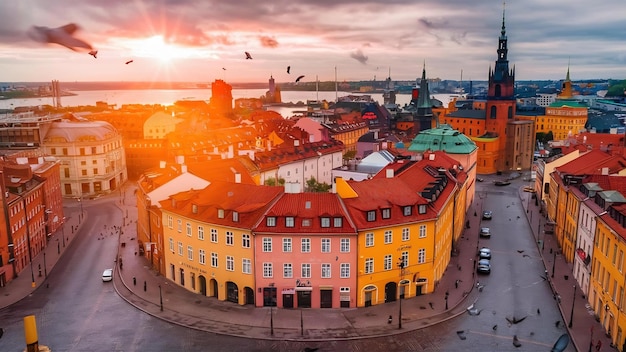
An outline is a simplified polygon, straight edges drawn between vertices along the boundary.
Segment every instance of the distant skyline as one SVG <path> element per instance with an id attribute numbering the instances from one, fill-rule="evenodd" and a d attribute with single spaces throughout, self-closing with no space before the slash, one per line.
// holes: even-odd
<path id="1" fill-rule="evenodd" d="M 424 62 L 428 78 L 475 80 L 486 80 L 489 68 L 494 66 L 502 22 L 503 2 L 482 0 L 279 0 L 269 1 L 247 0 L 106 0 L 54 0 L 0 1 L 0 82 L 81 81 L 178 81 L 209 82 L 220 79 L 230 82 L 266 82 L 272 75 L 277 82 L 294 82 L 298 76 L 304 75 L 303 81 L 331 81 L 335 79 L 335 67 L 338 81 L 383 80 L 391 74 L 392 80 L 413 80 L 420 77 Z M 505 3 L 505 18 L 509 65 L 515 68 L 517 80 L 559 80 L 565 78 L 569 64 L 571 80 L 626 78 L 626 28 L 624 24 L 625 0 L 607 0 L 596 2 L 577 0 L 527 0 Z M 73 22 L 81 28 L 74 35 L 90 44 L 98 51 L 97 59 L 82 51 L 72 51 L 57 44 L 42 44 L 26 35 L 32 26 L 57 27 Z M 252 59 L 246 59 L 245 52 L 250 52 Z"/>

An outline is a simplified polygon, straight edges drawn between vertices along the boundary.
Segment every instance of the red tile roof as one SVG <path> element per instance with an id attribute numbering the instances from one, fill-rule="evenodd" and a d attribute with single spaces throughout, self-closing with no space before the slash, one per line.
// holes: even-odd
<path id="1" fill-rule="evenodd" d="M 601 174 L 604 168 L 608 168 L 608 173 L 613 174 L 626 168 L 626 159 L 619 155 L 611 155 L 603 151 L 597 150 L 594 149 L 563 165 L 556 168 L 559 173 L 564 174 L 581 176 L 595 174 Z"/>

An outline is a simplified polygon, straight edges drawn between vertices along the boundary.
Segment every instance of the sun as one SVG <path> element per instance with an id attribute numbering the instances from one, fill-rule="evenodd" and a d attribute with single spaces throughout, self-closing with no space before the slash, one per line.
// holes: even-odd
<path id="1" fill-rule="evenodd" d="M 137 57 L 143 57 L 152 58 L 157 60 L 164 64 L 168 64 L 176 58 L 182 58 L 188 55 L 184 50 L 185 49 L 166 43 L 161 35 L 157 35 L 138 41 L 133 45 L 133 55 Z"/>

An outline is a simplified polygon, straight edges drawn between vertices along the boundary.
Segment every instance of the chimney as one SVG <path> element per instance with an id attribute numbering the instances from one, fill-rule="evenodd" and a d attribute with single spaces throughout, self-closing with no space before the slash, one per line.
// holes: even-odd
<path id="1" fill-rule="evenodd" d="M 435 155 L 436 154 L 432 153 L 430 154 L 429 155 L 429 159 L 430 161 L 435 160 Z"/>

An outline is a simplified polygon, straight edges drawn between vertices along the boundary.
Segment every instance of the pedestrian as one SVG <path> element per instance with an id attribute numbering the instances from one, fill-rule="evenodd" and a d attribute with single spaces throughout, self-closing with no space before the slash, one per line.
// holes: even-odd
<path id="1" fill-rule="evenodd" d="M 144 283 L 144 291 L 147 291 L 147 284 L 145 280 Z"/>
<path id="2" fill-rule="evenodd" d="M 388 324 L 391 324 L 393 319 L 391 314 L 390 316 L 389 314 L 388 320 Z"/>
<path id="3" fill-rule="evenodd" d="M 602 347 L 602 343 L 601 340 L 598 340 L 598 341 L 596 345 L 596 351 L 600 351 L 601 347 Z"/>
<path id="4" fill-rule="evenodd" d="M 455 282 L 455 288 L 459 289 L 458 288 L 458 286 L 460 281 L 458 278 Z"/>

